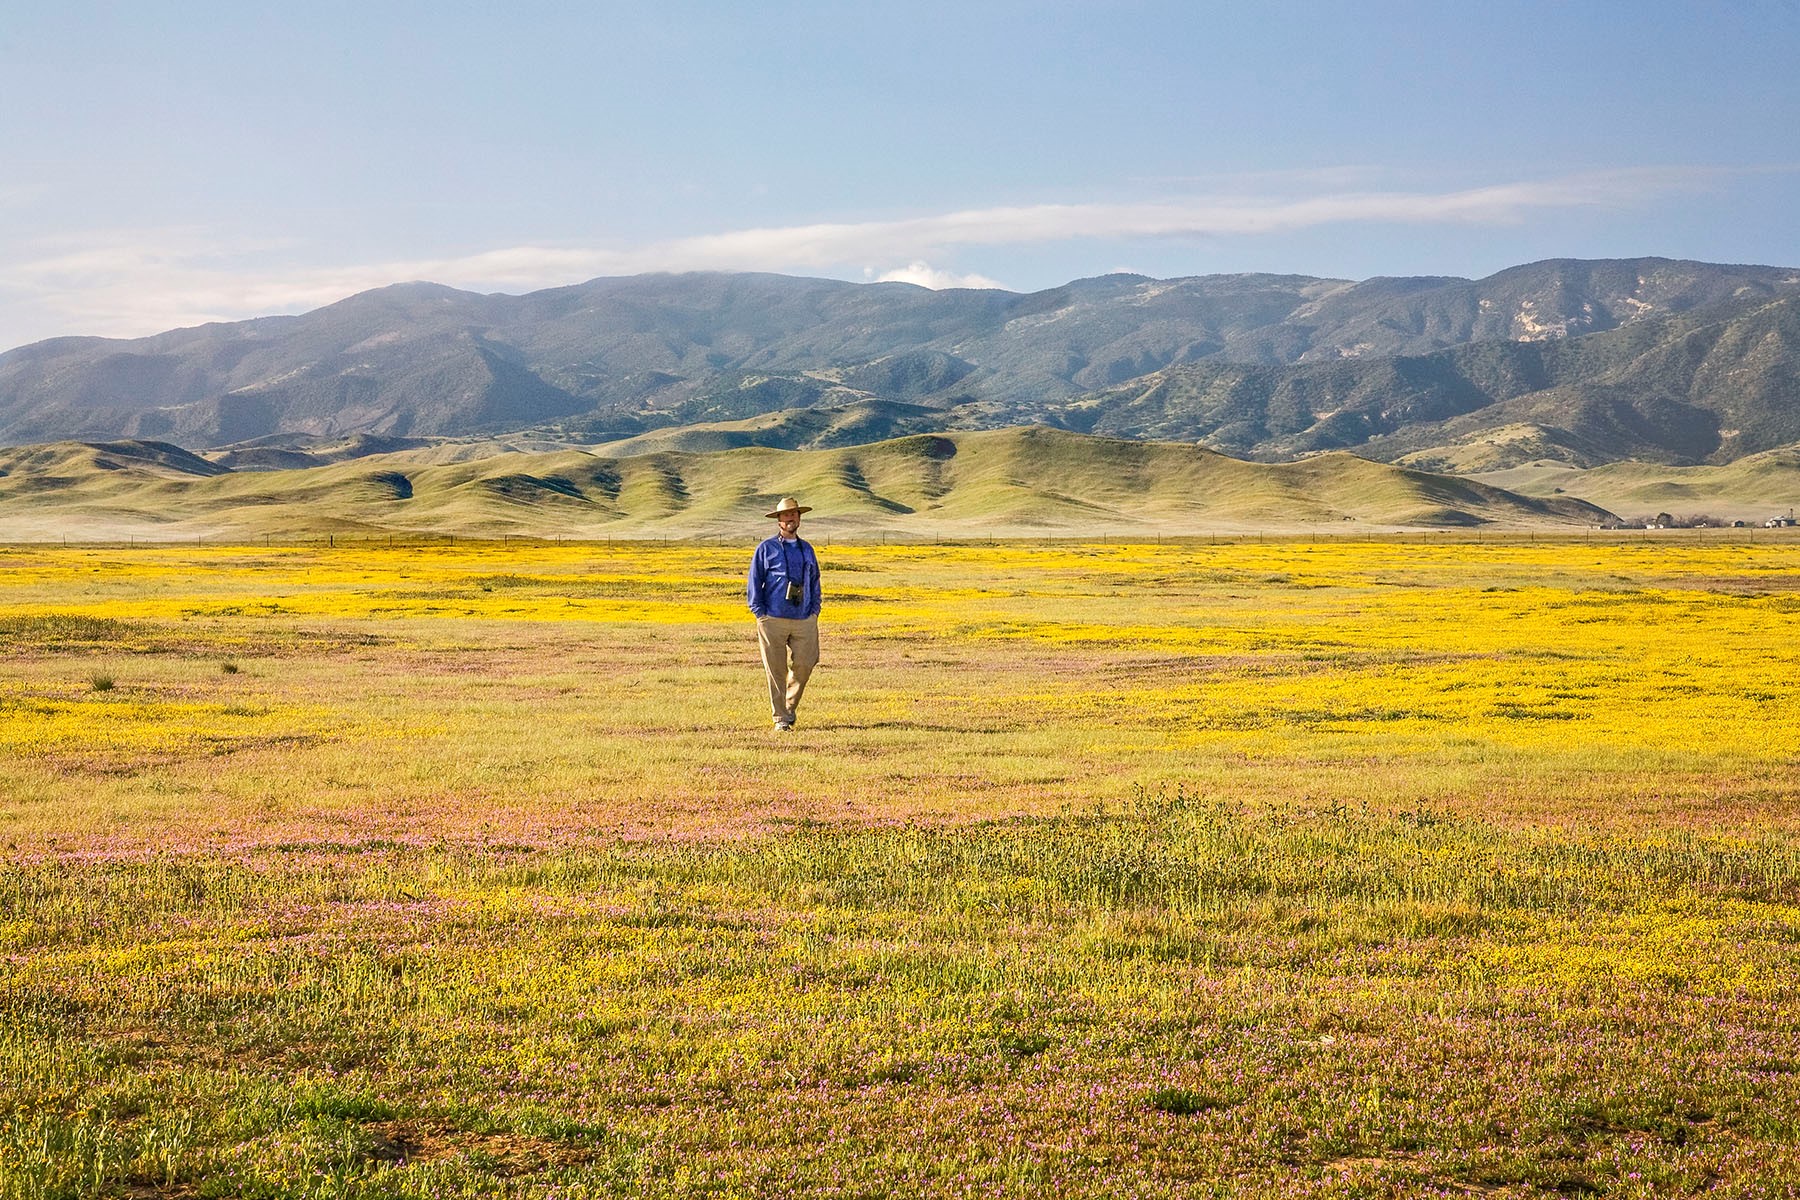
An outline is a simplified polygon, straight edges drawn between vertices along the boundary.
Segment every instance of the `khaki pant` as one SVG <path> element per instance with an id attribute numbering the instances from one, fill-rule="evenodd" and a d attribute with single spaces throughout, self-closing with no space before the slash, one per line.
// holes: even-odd
<path id="1" fill-rule="evenodd" d="M 766 675 L 773 718 L 777 724 L 789 724 L 793 722 L 808 679 L 820 656 L 817 616 L 801 619 L 794 619 L 766 616 L 757 619 L 759 645 Z"/>

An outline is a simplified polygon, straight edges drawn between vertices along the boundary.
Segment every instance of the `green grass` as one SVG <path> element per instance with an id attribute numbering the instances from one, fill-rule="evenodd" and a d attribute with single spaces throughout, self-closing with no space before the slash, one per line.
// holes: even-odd
<path id="1" fill-rule="evenodd" d="M 240 861 L 15 864 L 0 880 L 0 920 L 28 964 L 0 987 L 4 1081 L 13 1106 L 0 1129 L 0 1175 L 18 1195 L 88 1195 L 174 1185 L 207 1194 L 470 1195 L 991 1194 L 1178 1195 L 1215 1184 L 1258 1195 L 1464 1192 L 1777 1195 L 1800 1184 L 1800 1064 L 1793 948 L 1800 939 L 1800 849 L 1787 840 L 1637 839 L 1520 833 L 1441 814 L 1240 812 L 1166 792 L 1138 794 L 1115 812 L 937 828 L 817 826 L 732 844 L 645 845 L 566 853 L 297 844 Z"/>
<path id="2" fill-rule="evenodd" d="M 14 648 L 27 646 L 53 650 L 80 647 L 114 647 L 137 640 L 144 632 L 143 627 L 114 619 L 76 613 L 49 613 L 37 615 L 0 617 L 0 641 Z"/>

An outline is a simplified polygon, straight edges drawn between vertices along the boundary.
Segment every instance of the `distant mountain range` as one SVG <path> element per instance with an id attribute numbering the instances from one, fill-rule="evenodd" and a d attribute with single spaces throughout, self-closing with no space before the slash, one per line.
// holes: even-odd
<path id="1" fill-rule="evenodd" d="M 361 454 L 423 439 L 535 434 L 585 442 L 630 441 L 645 451 L 846 446 L 914 434 L 1037 424 L 1122 438 L 1190 441 L 1248 459 L 1285 460 L 1329 449 L 1460 473 L 1547 462 L 1583 467 L 1622 460 L 1717 465 L 1800 441 L 1800 270 L 1651 259 L 1536 262 L 1476 281 L 1433 277 L 1344 281 L 1297 276 L 1241 275 L 1159 280 L 1116 274 L 1031 294 L 850 283 L 754 274 L 651 275 L 606 279 L 512 298 L 413 283 L 368 292 L 305 315 L 210 325 L 133 340 L 59 338 L 0 354 L 0 444 L 151 439 L 234 454 L 229 466 L 299 466 L 323 444 Z"/>

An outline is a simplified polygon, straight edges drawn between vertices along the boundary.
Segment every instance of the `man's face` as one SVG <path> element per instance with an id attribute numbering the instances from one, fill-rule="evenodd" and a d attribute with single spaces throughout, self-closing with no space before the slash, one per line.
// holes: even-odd
<path id="1" fill-rule="evenodd" d="M 780 535 L 785 538 L 796 538 L 801 514 L 796 510 L 787 510 L 779 514 L 776 519 Z"/>

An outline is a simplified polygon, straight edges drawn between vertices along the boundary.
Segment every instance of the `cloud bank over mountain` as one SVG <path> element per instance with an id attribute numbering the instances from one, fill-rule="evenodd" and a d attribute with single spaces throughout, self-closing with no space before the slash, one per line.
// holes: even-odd
<path id="1" fill-rule="evenodd" d="M 952 265 L 969 248 L 1055 244 L 1076 241 L 1131 243 L 1168 238 L 1255 239 L 1302 230 L 1377 225 L 1508 227 L 1569 210 L 1623 210 L 1709 186 L 1722 172 L 1700 166 L 1591 172 L 1438 191 L 1322 188 L 1331 176 L 1247 179 L 1237 188 L 1188 197 L 1120 203 L 1040 203 L 987 207 L 892 219 L 869 219 L 738 229 L 627 246 L 515 245 L 450 256 L 321 266 L 301 264 L 298 245 L 280 240 L 220 239 L 201 229 L 117 230 L 0 250 L 0 309 L 11 309 L 13 328 L 55 320 L 64 334 L 139 336 L 161 330 L 319 308 L 353 294 L 398 282 L 429 280 L 471 291 L 517 293 L 598 276 L 715 270 L 821 274 L 844 279 L 898 280 L 928 287 L 1006 288 L 1008 282 Z"/>

